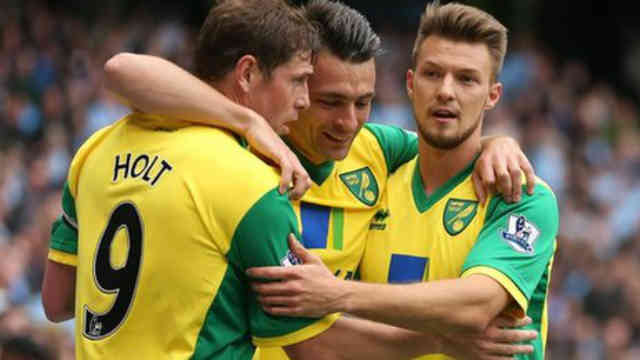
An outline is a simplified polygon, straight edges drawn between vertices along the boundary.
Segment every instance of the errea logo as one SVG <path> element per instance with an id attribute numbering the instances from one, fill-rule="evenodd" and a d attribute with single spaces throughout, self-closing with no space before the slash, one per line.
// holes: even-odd
<path id="1" fill-rule="evenodd" d="M 390 214 L 388 209 L 380 209 L 375 214 L 369 227 L 370 230 L 385 230 L 386 228 L 386 221 Z"/>

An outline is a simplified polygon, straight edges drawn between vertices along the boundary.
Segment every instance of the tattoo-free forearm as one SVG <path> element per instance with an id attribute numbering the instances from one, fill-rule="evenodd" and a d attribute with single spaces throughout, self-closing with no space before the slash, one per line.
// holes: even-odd
<path id="1" fill-rule="evenodd" d="M 320 335 L 285 349 L 289 356 L 293 359 L 368 359 L 372 360 L 381 359 L 410 359 L 423 354 L 438 353 L 442 352 L 442 341 L 439 336 L 422 334 L 407 330 L 360 319 L 342 317 L 334 323 L 332 327 Z"/>
<path id="2" fill-rule="evenodd" d="M 466 278 L 405 285 L 371 284 L 352 281 L 341 281 L 339 286 L 343 295 L 335 311 L 343 311 L 364 318 L 417 331 L 481 332 L 488 326 L 489 322 L 505 308 L 511 298 L 501 285 L 491 278 L 481 275 L 473 275 Z"/>
<path id="3" fill-rule="evenodd" d="M 202 124 L 223 127 L 243 135 L 250 123 L 257 115 L 251 110 L 232 101 L 217 90 L 175 64 L 161 58 L 153 56 L 127 53 L 120 53 L 108 60 L 104 67 L 106 88 L 115 94 L 133 108 L 142 112 L 166 116 Z"/>

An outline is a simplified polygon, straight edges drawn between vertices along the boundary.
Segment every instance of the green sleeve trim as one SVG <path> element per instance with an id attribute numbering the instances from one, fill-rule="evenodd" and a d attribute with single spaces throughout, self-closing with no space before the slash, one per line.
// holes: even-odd
<path id="1" fill-rule="evenodd" d="M 286 194 L 281 195 L 276 187 L 264 195 L 245 215 L 237 227 L 233 236 L 228 257 L 230 264 L 243 272 L 250 267 L 269 266 L 281 266 L 289 254 L 287 236 L 292 232 L 300 239 L 296 216 Z M 316 319 L 277 317 L 265 313 L 257 301 L 255 293 L 250 292 L 248 302 L 251 332 L 253 336 L 262 338 L 277 337 L 297 331 L 317 321 Z"/>
<path id="2" fill-rule="evenodd" d="M 59 251 L 70 254 L 77 254 L 77 238 L 78 236 L 76 228 L 71 227 L 64 219 L 62 214 L 52 225 L 52 229 L 50 243 L 50 248 Z"/>
<path id="3" fill-rule="evenodd" d="M 466 259 L 462 272 L 477 266 L 484 266 L 497 269 L 510 278 L 529 300 L 546 270 L 555 250 L 559 221 L 557 202 L 554 195 L 549 188 L 539 183 L 534 190 L 534 194 L 530 196 L 523 189 L 523 197 L 520 202 L 513 204 L 504 203 L 502 196 L 493 197 L 489 203 L 483 227 L 473 248 Z M 524 218 L 526 226 L 532 226 L 532 236 L 527 236 L 524 242 L 522 235 L 515 235 L 516 221 L 520 216 Z"/>
<path id="4" fill-rule="evenodd" d="M 383 152 L 389 174 L 395 172 L 400 166 L 414 158 L 417 154 L 418 150 L 418 144 L 417 135 L 395 126 L 370 123 L 366 123 L 365 128 L 371 132 L 377 140 Z"/>
<path id="5" fill-rule="evenodd" d="M 73 227 L 77 230 L 77 216 L 75 206 L 75 202 L 69 187 L 68 182 L 65 182 L 62 197 L 62 207 L 64 219 Z"/>

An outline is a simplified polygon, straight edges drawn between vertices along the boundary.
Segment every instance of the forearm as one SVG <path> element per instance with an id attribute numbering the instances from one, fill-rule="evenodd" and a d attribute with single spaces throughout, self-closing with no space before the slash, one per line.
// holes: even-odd
<path id="1" fill-rule="evenodd" d="M 442 352 L 442 342 L 440 336 L 422 334 L 407 330 L 361 319 L 342 317 L 326 332 L 297 345 L 285 348 L 291 359 L 372 359 L 409 359 L 425 354 Z"/>
<path id="2" fill-rule="evenodd" d="M 335 311 L 343 311 L 364 318 L 417 331 L 427 332 L 431 331 L 476 333 L 484 330 L 491 320 L 505 308 L 510 298 L 504 289 L 492 279 L 478 274 L 467 278 L 406 285 L 389 285 L 373 284 L 349 281 L 339 283 L 343 293 Z"/>
<path id="3" fill-rule="evenodd" d="M 176 65 L 159 57 L 126 53 L 120 53 L 108 60 L 104 67 L 105 77 L 105 87 L 127 103 L 130 107 L 143 112 L 167 116 L 202 124 L 224 127 L 242 135 L 257 115 L 249 109 L 237 104 L 212 87 Z"/>
<path id="4" fill-rule="evenodd" d="M 59 322 L 68 320 L 74 317 L 75 300 L 75 281 L 76 269 L 73 267 L 47 260 L 42 286 L 41 296 L 45 313 L 48 319 L 53 322 Z"/>

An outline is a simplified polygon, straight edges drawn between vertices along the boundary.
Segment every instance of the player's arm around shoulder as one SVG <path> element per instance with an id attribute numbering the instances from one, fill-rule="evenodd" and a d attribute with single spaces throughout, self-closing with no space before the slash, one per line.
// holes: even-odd
<path id="1" fill-rule="evenodd" d="M 559 220 L 558 204 L 554 194 L 546 184 L 538 180 L 533 195 L 525 194 L 519 203 L 508 204 L 500 197 L 493 198 L 489 203 L 484 225 L 476 242 L 463 265 L 462 278 L 482 276 L 493 280 L 500 284 L 516 304 L 519 313 L 527 313 L 529 301 L 544 275 L 549 269 L 557 245 L 556 238 L 558 232 Z"/>

